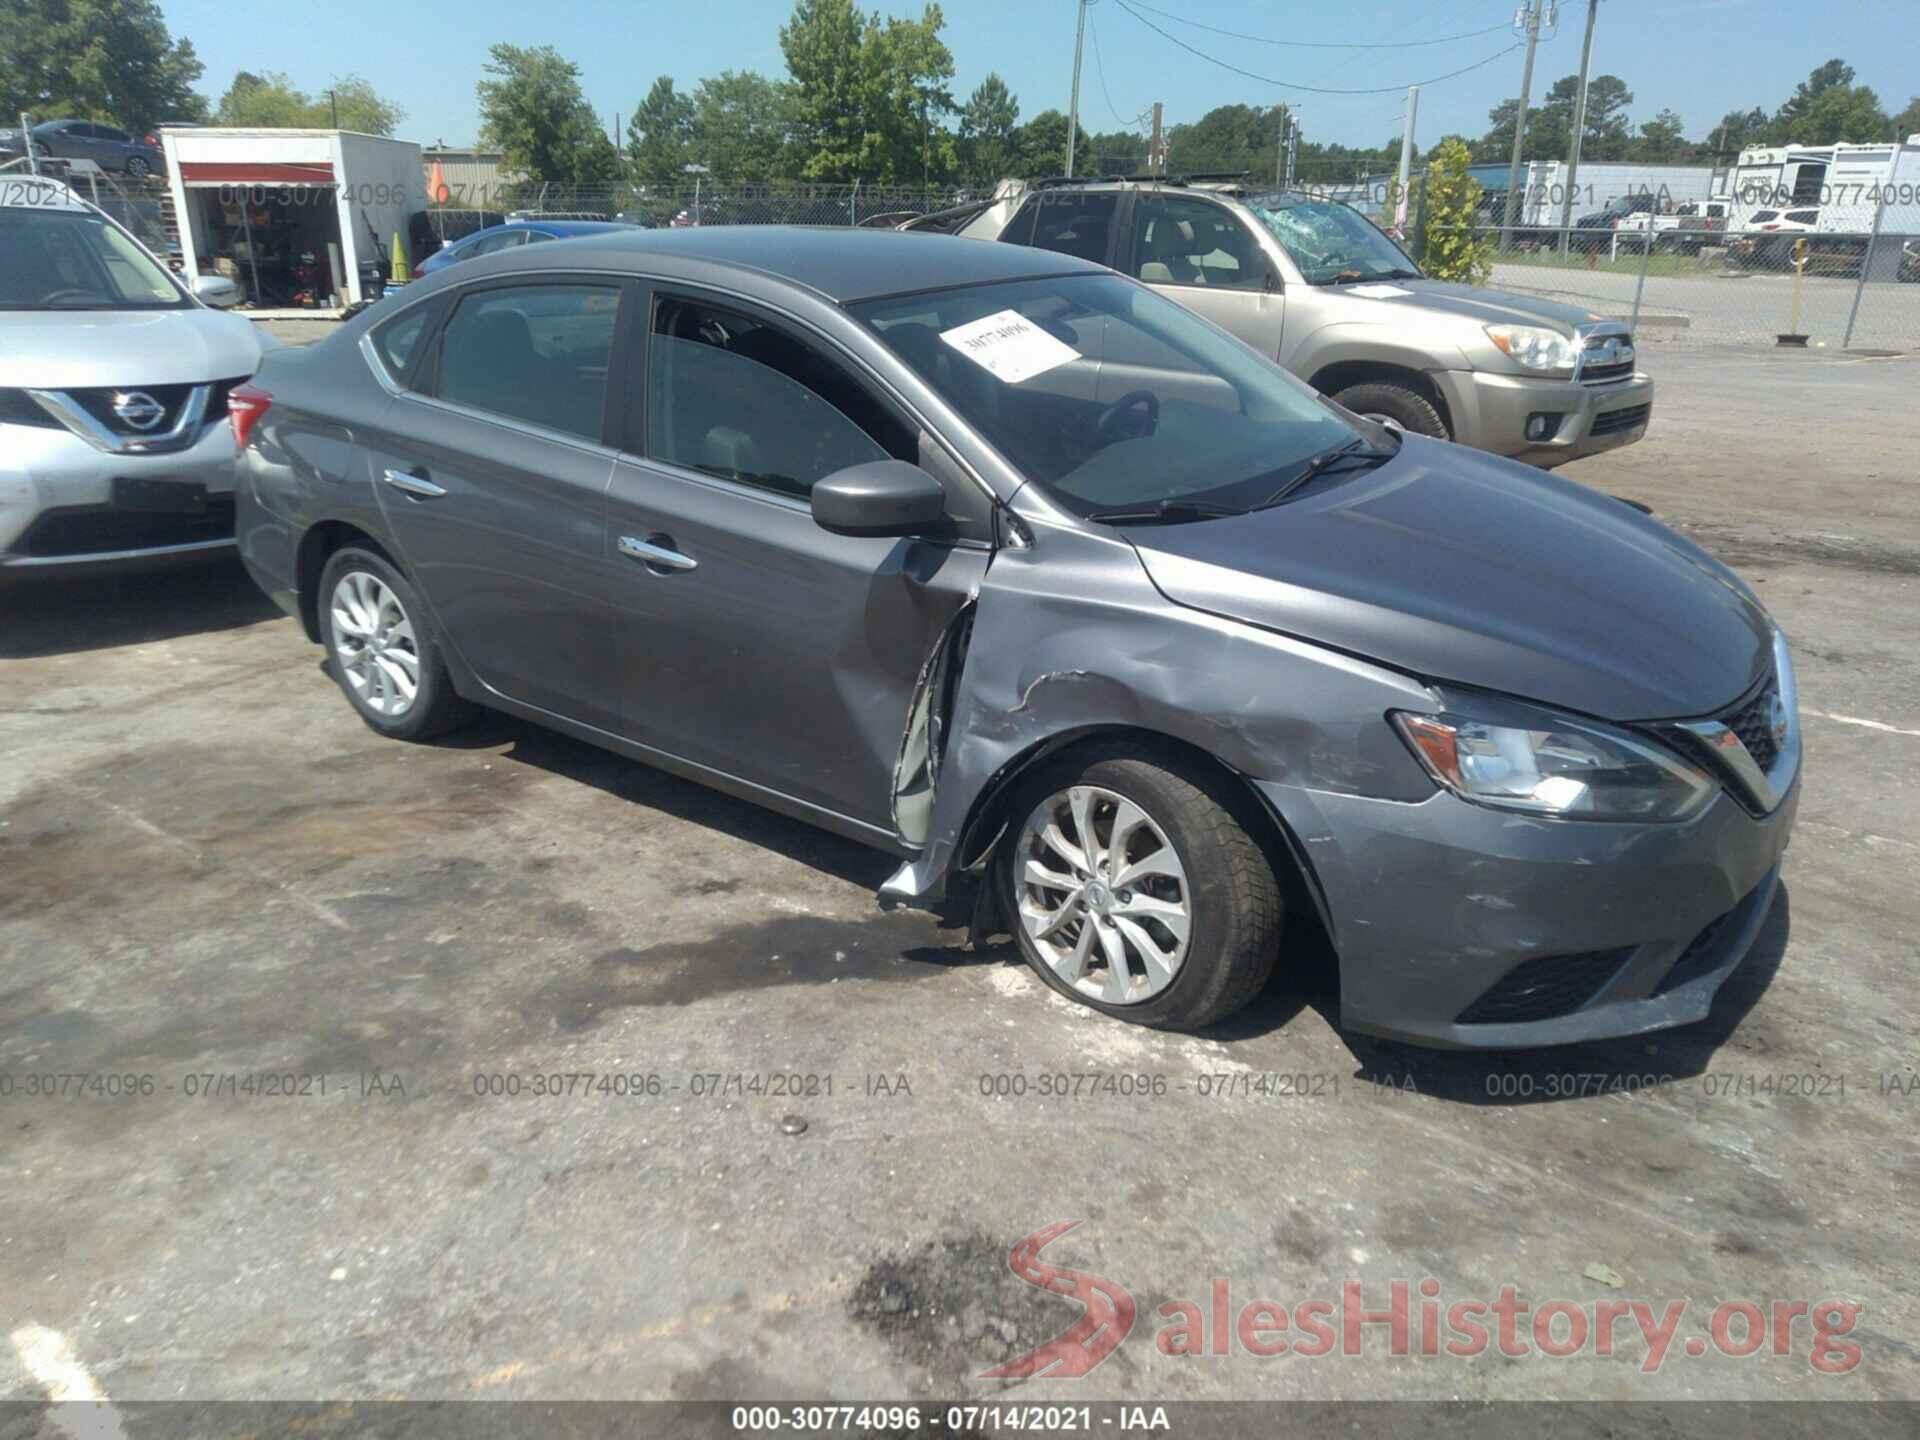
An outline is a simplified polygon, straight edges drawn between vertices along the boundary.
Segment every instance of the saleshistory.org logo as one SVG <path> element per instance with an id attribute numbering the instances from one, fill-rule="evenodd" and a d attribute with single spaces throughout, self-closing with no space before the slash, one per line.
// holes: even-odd
<path id="1" fill-rule="evenodd" d="M 1290 1306 L 1262 1298 L 1235 1305 L 1228 1279 L 1211 1278 L 1207 1302 L 1169 1301 L 1155 1311 L 1164 1324 L 1152 1338 L 1158 1353 L 1177 1358 L 1244 1356 L 1356 1357 L 1383 1344 L 1390 1356 L 1472 1358 L 1495 1350 L 1505 1358 L 1609 1356 L 1643 1341 L 1642 1373 L 1656 1373 L 1675 1353 L 1696 1359 L 1711 1352 L 1728 1358 L 1795 1356 L 1805 1344 L 1808 1365 L 1822 1375 L 1847 1375 L 1861 1363 L 1861 1348 L 1847 1339 L 1863 1307 L 1838 1300 L 1724 1301 L 1711 1310 L 1704 1335 L 1679 1336 L 1690 1301 L 1552 1300 L 1533 1306 L 1509 1283 L 1491 1300 L 1443 1300 L 1437 1279 L 1390 1281 L 1384 1307 L 1367 1309 L 1361 1281 L 1344 1281 L 1339 1299 L 1309 1298 Z M 1092 1372 L 1128 1339 L 1139 1313 L 1133 1295 L 1113 1280 L 1041 1259 L 1042 1250 L 1083 1222 L 1054 1223 L 1023 1238 L 1009 1251 L 1009 1269 L 1024 1282 L 1079 1306 L 1081 1314 L 1053 1339 L 978 1376 L 982 1379 L 1079 1378 Z"/>

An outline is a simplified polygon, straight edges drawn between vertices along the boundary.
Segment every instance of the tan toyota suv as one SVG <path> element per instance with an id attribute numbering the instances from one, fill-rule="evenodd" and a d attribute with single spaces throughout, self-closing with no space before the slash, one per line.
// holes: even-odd
<path id="1" fill-rule="evenodd" d="M 1637 368 L 1632 334 L 1627 325 L 1560 302 L 1427 278 L 1391 238 L 1345 203 L 1259 187 L 1245 178 L 1181 180 L 1038 181 L 1022 194 L 910 222 L 904 227 L 1035 246 L 1098 261 L 1152 285 L 1271 357 L 1351 410 L 1413 432 L 1445 438 L 1544 467 L 1637 441 L 1647 432 L 1654 382 Z"/>

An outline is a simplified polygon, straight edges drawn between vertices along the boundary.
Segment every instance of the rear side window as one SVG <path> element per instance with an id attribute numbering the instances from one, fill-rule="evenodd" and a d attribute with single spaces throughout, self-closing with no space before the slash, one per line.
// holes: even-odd
<path id="1" fill-rule="evenodd" d="M 1814 225 L 1817 220 L 1817 210 L 1798 210 L 1786 213 L 1785 219 L 1792 223 L 1807 225 Z"/>
<path id="2" fill-rule="evenodd" d="M 1118 200 L 1117 193 L 1077 194 L 1068 191 L 1044 193 L 1036 206 L 1034 233 L 1030 242 L 1034 247 L 1053 251 L 1104 264 L 1109 250 L 1109 239 Z"/>
<path id="3" fill-rule="evenodd" d="M 802 499 L 817 480 L 848 466 L 888 458 L 914 458 L 914 436 L 867 389 L 814 346 L 755 318 L 695 301 L 662 296 L 657 308 L 648 357 L 647 452 L 654 459 Z"/>
<path id="4" fill-rule="evenodd" d="M 371 333 L 371 340 L 390 378 L 397 384 L 405 384 L 427 333 L 429 316 L 434 307 L 430 304 L 422 303 L 379 325 Z"/>
<path id="5" fill-rule="evenodd" d="M 462 297 L 441 335 L 435 392 L 440 399 L 595 442 L 601 438 L 608 365 L 619 303 L 619 289 L 609 285 L 549 284 L 480 290 Z"/>

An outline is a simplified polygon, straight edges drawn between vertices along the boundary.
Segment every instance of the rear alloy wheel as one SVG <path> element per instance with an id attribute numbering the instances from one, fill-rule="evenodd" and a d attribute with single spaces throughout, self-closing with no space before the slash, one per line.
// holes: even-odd
<path id="1" fill-rule="evenodd" d="M 127 160 L 125 169 L 128 176 L 135 179 L 144 179 L 151 173 L 151 165 L 144 157 L 134 156 Z"/>
<path id="2" fill-rule="evenodd" d="M 468 716 L 469 707 L 455 694 L 416 593 L 385 558 L 356 546 L 337 551 L 323 571 L 319 590 L 321 630 L 335 678 L 353 706 L 374 730 L 394 738 L 421 739 L 444 732 Z"/>
<path id="3" fill-rule="evenodd" d="M 1112 751 L 1049 767 L 1024 790 L 1015 810 L 1024 817 L 1000 856 L 997 872 L 1017 943 L 1028 963 L 1056 990 L 1105 1013 L 1143 1024 L 1175 1029 L 1199 1029 L 1238 1009 L 1264 985 L 1275 961 L 1281 923 L 1280 891 L 1266 857 L 1225 803 L 1217 780 Z"/>

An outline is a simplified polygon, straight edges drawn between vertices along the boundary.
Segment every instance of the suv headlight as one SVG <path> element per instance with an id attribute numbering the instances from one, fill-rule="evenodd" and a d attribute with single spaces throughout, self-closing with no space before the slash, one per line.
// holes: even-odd
<path id="1" fill-rule="evenodd" d="M 1542 371 L 1573 370 L 1578 355 L 1571 339 L 1551 329 L 1523 326 L 1494 325 L 1484 327 L 1489 338 L 1496 347 L 1525 368 Z"/>
<path id="2" fill-rule="evenodd" d="M 1450 696 L 1442 713 L 1391 712 L 1390 720 L 1433 779 L 1463 799 L 1490 807 L 1552 817 L 1589 820 L 1680 821 L 1697 814 L 1717 793 L 1718 785 L 1708 774 L 1645 739 L 1605 725 L 1514 702 Z"/>

